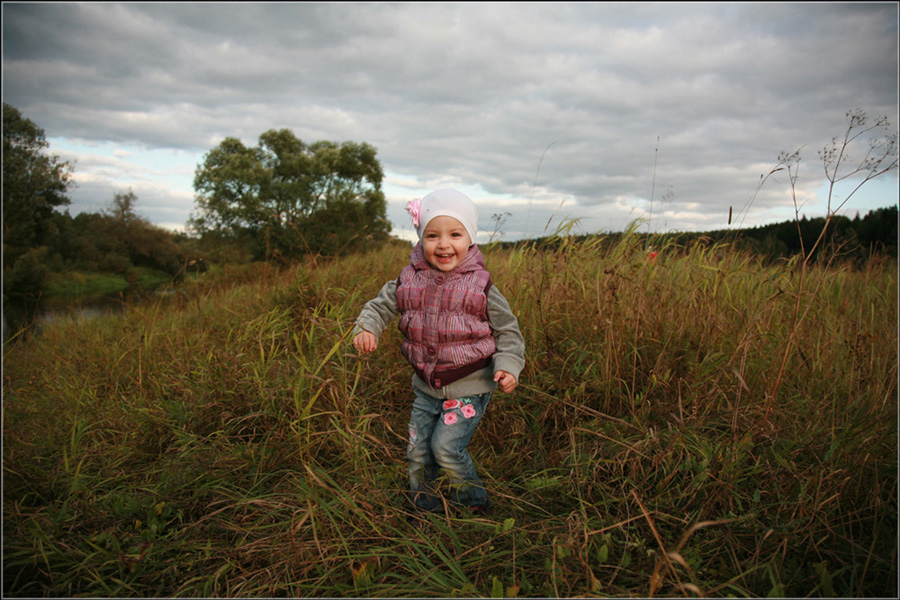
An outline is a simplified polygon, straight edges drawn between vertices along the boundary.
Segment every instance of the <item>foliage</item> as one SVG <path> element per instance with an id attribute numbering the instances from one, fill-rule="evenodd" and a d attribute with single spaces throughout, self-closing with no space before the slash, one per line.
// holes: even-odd
<path id="1" fill-rule="evenodd" d="M 387 238 L 391 226 L 386 219 L 386 203 L 381 187 L 383 173 L 374 148 L 365 143 L 319 141 L 308 145 L 297 139 L 289 129 L 267 131 L 261 135 L 258 147 L 248 148 L 240 140 L 230 137 L 208 153 L 196 171 L 194 186 L 197 193 L 197 209 L 189 224 L 199 234 L 218 240 L 235 240 L 246 246 L 257 259 L 298 257 L 309 252 L 332 256 L 366 248 Z"/>
<path id="2" fill-rule="evenodd" d="M 115 194 L 108 209 L 100 213 L 81 213 L 74 217 L 57 209 L 70 203 L 65 194 L 70 184 L 72 165 L 42 152 L 48 146 L 43 130 L 10 105 L 4 103 L 3 124 L 4 147 L 3 160 L 3 217 L 4 303 L 25 309 L 25 323 L 41 297 L 56 284 L 78 274 L 82 276 L 99 273 L 116 276 L 127 286 L 163 276 L 167 279 L 178 277 L 191 253 L 196 255 L 197 249 L 190 251 L 184 240 L 138 216 L 135 209 L 138 199 L 132 190 Z"/>
<path id="3" fill-rule="evenodd" d="M 829 223 L 826 217 L 801 218 L 795 221 L 788 221 L 739 230 L 719 230 L 702 233 L 675 234 L 670 236 L 682 243 L 688 243 L 704 237 L 710 243 L 731 243 L 737 248 L 760 257 L 767 262 L 771 262 L 804 254 L 804 249 L 814 250 L 810 257 L 811 262 L 836 260 L 864 266 L 870 256 L 880 254 L 897 258 L 898 220 L 898 206 L 889 206 L 869 211 L 862 217 L 857 213 L 852 219 L 841 215 L 833 215 Z M 823 241 L 816 249 L 816 242 L 824 233 Z"/>
<path id="4" fill-rule="evenodd" d="M 73 218 L 66 214 L 56 216 L 58 235 L 54 238 L 50 247 L 55 254 L 58 271 L 86 271 L 122 274 L 135 267 L 152 268 L 174 276 L 182 266 L 182 249 L 176 241 L 174 235 L 142 218 L 134 211 L 138 197 L 131 190 L 115 194 L 107 210 L 100 213 L 81 213 Z"/>
<path id="5" fill-rule="evenodd" d="M 835 244 L 834 224 L 840 219 L 839 213 L 863 186 L 872 180 L 898 169 L 898 132 L 890 133 L 890 123 L 886 117 L 878 117 L 872 122 L 863 110 L 857 109 L 846 113 L 847 127 L 842 137 L 836 137 L 818 153 L 824 173 L 829 184 L 826 192 L 824 222 L 814 239 L 808 239 L 809 228 L 805 218 L 801 219 L 800 214 L 805 201 L 798 197 L 796 184 L 799 178 L 801 158 L 801 149 L 792 152 L 782 152 L 778 158 L 778 164 L 761 180 L 760 189 L 772 175 L 783 172 L 787 174 L 794 211 L 803 269 L 818 260 L 832 261 L 844 251 L 846 243 L 853 240 L 841 240 Z M 843 190 L 839 198 L 837 184 L 849 185 L 849 192 Z M 860 149 L 864 149 L 863 158 L 855 159 Z"/>
<path id="6" fill-rule="evenodd" d="M 753 256 L 768 265 L 803 256 L 803 248 L 812 248 L 824 231 L 823 243 L 810 255 L 810 263 L 822 261 L 864 268 L 870 258 L 881 256 L 897 258 L 898 206 L 870 210 L 862 217 L 857 213 L 853 219 L 838 215 L 833 216 L 826 229 L 826 217 L 801 218 L 795 221 L 786 221 L 744 229 L 715 230 L 704 232 L 672 232 L 652 234 L 620 232 L 571 236 L 571 240 L 579 243 L 596 244 L 608 248 L 620 242 L 625 236 L 632 235 L 641 240 L 646 247 L 655 246 L 660 247 L 673 245 L 687 247 L 698 245 L 708 248 L 727 247 Z M 533 244 L 546 249 L 558 247 L 560 237 L 551 236 L 528 241 L 510 242 L 492 242 L 493 246 L 509 249 L 526 247 Z"/>
<path id="7" fill-rule="evenodd" d="M 4 351 L 4 596 L 477 597 L 818 596 L 897 597 L 897 270 L 895 260 L 874 257 L 860 269 L 811 264 L 802 286 L 795 274 L 797 261 L 769 265 L 728 247 L 651 241 L 659 253 L 650 261 L 635 226 L 615 241 L 587 242 L 560 234 L 553 244 L 486 249 L 486 263 L 518 316 L 527 344 L 528 365 L 515 396 L 496 394 L 470 448 L 495 499 L 493 516 L 474 519 L 452 512 L 431 518 L 423 531 L 406 525 L 404 454 L 410 397 L 408 369 L 397 351 L 398 332 L 388 331 L 380 353 L 360 359 L 348 341 L 357 311 L 406 261 L 410 248 L 399 244 L 333 261 L 312 257 L 281 272 L 262 264 L 207 283 L 186 280 L 185 294 L 98 321 L 61 320 Z M 793 319 L 799 296 L 809 305 L 810 319 Z M 789 344 L 782 383 L 773 387 Z"/>
<path id="8" fill-rule="evenodd" d="M 66 193 L 70 184 L 72 165 L 44 153 L 48 146 L 44 131 L 14 107 L 3 102 L 3 255 L 4 295 L 32 295 L 39 292 L 42 281 L 37 270 L 30 269 L 40 250 L 54 234 L 53 219 L 55 209 L 69 203 Z M 16 263 L 27 255 L 27 265 Z"/>

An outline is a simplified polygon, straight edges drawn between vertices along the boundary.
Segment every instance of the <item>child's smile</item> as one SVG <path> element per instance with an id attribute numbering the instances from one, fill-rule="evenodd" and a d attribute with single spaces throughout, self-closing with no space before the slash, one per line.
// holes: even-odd
<path id="1" fill-rule="evenodd" d="M 443 272 L 448 272 L 457 267 L 467 254 L 472 241 L 464 226 L 455 218 L 448 216 L 438 216 L 429 221 L 422 235 L 422 246 L 425 257 L 431 266 Z"/>

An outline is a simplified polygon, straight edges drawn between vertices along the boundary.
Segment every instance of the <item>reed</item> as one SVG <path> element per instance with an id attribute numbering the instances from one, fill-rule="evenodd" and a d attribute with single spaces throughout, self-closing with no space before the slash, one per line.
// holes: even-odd
<path id="1" fill-rule="evenodd" d="M 332 261 L 311 259 L 290 269 L 220 274 L 213 284 L 194 282 L 175 300 L 141 305 L 98 321 L 59 320 L 4 347 L 4 595 L 9 596 L 449 597 L 696 596 L 897 596 L 897 284 L 895 263 L 874 259 L 862 270 L 813 265 L 790 262 L 769 267 L 724 245 L 663 246 L 651 261 L 635 224 L 619 241 L 573 239 L 563 222 L 552 245 L 486 249 L 487 266 L 521 321 L 529 362 L 515 396 L 497 393 L 470 449 L 495 500 L 491 518 L 466 519 L 454 513 L 431 517 L 424 531 L 406 525 L 404 450 L 410 401 L 409 372 L 398 352 L 399 333 L 386 332 L 379 353 L 360 359 L 347 340 L 359 308 L 407 261 L 408 249 L 400 245 Z M 797 320 L 798 298 L 806 316 Z"/>

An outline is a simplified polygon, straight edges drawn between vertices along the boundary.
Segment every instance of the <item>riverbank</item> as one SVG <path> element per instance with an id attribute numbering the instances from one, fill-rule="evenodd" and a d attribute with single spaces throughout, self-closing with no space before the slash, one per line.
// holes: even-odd
<path id="1" fill-rule="evenodd" d="M 215 277 L 215 273 L 191 273 L 187 280 L 176 281 L 171 275 L 157 270 L 145 268 L 134 268 L 123 274 L 87 272 L 76 272 L 48 273 L 43 293 L 34 298 L 12 300 L 4 297 L 3 312 L 3 342 L 23 329 L 39 330 L 44 323 L 61 318 L 98 317 L 108 314 L 120 312 L 130 305 L 150 299 L 157 295 L 174 293 L 176 286 L 195 285 L 202 279 L 206 280 Z"/>
<path id="2" fill-rule="evenodd" d="M 124 293 L 129 290 L 138 290 L 149 291 L 172 282 L 172 276 L 157 270 L 142 268 L 134 268 L 123 274 L 79 272 L 48 273 L 44 295 L 49 301 L 60 303 L 87 297 L 107 296 Z"/>

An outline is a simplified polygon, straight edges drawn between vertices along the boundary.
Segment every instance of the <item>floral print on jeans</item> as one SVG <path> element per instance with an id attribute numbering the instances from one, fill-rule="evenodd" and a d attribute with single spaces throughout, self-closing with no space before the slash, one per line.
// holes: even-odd
<path id="1" fill-rule="evenodd" d="M 487 501 L 487 495 L 467 450 L 467 446 L 483 415 L 490 398 L 490 393 L 454 399 L 444 400 L 432 397 L 416 390 L 410 424 L 410 441 L 408 452 L 411 500 L 419 509 L 431 511 L 440 509 L 443 503 L 433 485 L 441 472 L 449 474 L 451 494 L 450 501 L 454 504 L 468 507 L 484 505 Z"/>

